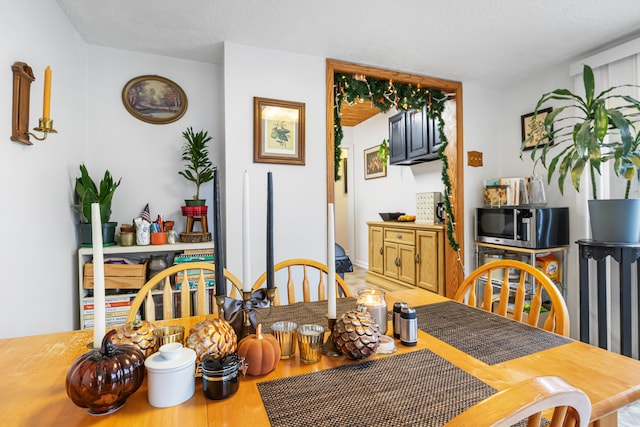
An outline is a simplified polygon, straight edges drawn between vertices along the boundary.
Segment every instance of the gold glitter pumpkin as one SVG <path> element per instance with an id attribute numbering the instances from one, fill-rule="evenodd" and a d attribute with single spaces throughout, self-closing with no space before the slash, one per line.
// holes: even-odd
<path id="1" fill-rule="evenodd" d="M 372 316 L 367 311 L 353 310 L 345 313 L 336 322 L 334 329 L 334 342 L 338 350 L 344 355 L 351 359 L 360 359 L 368 357 L 376 352 L 380 339 L 380 332 L 379 327 Z"/>
<path id="2" fill-rule="evenodd" d="M 193 326 L 190 331 L 186 341 L 186 346 L 194 350 L 197 356 L 197 363 L 200 363 L 202 356 L 208 353 L 213 354 L 215 358 L 221 358 L 236 351 L 237 345 L 237 336 L 233 328 L 227 321 L 216 318 L 210 318 L 202 321 Z"/>
<path id="3" fill-rule="evenodd" d="M 145 358 L 157 351 L 157 339 L 153 331 L 157 328 L 154 324 L 147 321 L 137 319 L 117 328 L 116 329 L 116 333 L 112 340 L 113 344 L 131 344 L 137 347 L 143 353 Z"/>

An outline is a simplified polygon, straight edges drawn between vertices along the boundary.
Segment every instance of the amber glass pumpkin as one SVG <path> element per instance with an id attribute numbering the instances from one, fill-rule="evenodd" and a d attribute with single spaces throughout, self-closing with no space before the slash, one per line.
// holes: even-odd
<path id="1" fill-rule="evenodd" d="M 248 335 L 239 342 L 237 352 L 238 355 L 245 358 L 245 363 L 248 365 L 246 373 L 250 375 L 262 375 L 270 372 L 274 370 L 280 358 L 281 351 L 280 346 L 276 338 L 272 334 L 262 334 L 262 325 L 258 324 L 255 334 Z"/>
<path id="2" fill-rule="evenodd" d="M 111 413 L 119 409 L 132 394 L 139 388 L 143 381 L 145 372 L 144 363 L 144 354 L 136 347 L 130 344 L 117 345 L 111 342 L 112 337 L 116 334 L 116 330 L 111 330 L 104 336 L 101 348 L 91 350 L 77 358 L 68 371 L 66 379 L 66 393 L 77 406 L 87 408 L 90 414 L 98 415 Z"/>

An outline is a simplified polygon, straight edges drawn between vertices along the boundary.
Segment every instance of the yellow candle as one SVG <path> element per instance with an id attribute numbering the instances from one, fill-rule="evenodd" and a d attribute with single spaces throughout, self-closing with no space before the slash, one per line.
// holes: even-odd
<path id="1" fill-rule="evenodd" d="M 50 120 L 50 103 L 51 81 L 51 69 L 49 65 L 45 70 L 44 83 L 44 89 L 43 112 L 43 120 Z"/>

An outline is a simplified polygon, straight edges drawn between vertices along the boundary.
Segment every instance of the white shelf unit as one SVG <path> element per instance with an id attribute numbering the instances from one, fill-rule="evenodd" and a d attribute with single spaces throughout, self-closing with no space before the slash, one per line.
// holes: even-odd
<path id="1" fill-rule="evenodd" d="M 103 247 L 103 253 L 105 257 L 110 256 L 121 256 L 126 257 L 126 255 L 137 254 L 143 257 L 160 254 L 175 254 L 180 253 L 186 250 L 200 250 L 213 249 L 214 245 L 212 241 L 207 242 L 166 244 L 165 245 L 123 246 L 117 245 Z M 78 272 L 80 328 L 84 330 L 83 311 L 84 300 L 89 290 L 83 288 L 83 272 L 84 264 L 92 259 L 93 255 L 93 247 L 83 247 L 78 250 Z"/>

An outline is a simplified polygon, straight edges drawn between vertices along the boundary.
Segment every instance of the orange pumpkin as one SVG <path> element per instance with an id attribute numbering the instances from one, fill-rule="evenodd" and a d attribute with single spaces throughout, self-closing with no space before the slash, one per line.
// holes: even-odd
<path id="1" fill-rule="evenodd" d="M 276 338 L 272 334 L 262 334 L 262 325 L 259 323 L 256 329 L 256 334 L 249 335 L 244 338 L 238 343 L 237 354 L 245 358 L 245 362 L 248 366 L 246 373 L 250 375 L 262 375 L 270 372 L 275 369 L 281 355 L 280 346 Z"/>

